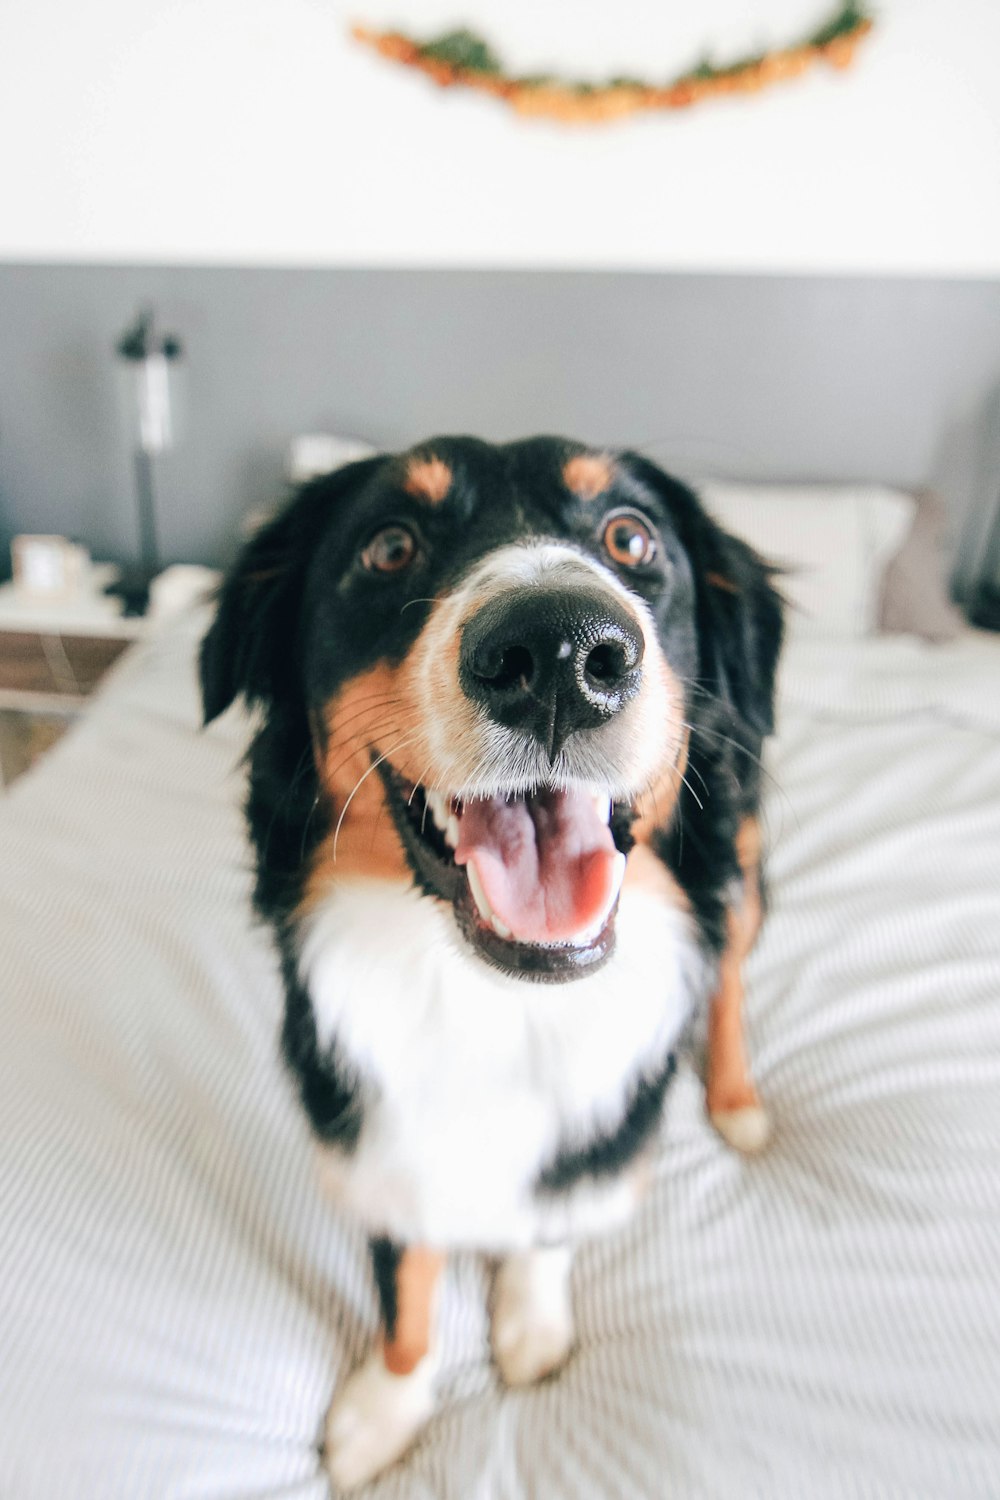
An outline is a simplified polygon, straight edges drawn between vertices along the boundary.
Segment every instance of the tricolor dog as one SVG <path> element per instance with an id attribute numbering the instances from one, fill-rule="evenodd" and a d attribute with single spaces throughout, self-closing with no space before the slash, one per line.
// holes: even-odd
<path id="1" fill-rule="evenodd" d="M 748 1073 L 741 1028 L 741 965 L 760 924 L 759 753 L 770 728 L 782 613 L 767 565 L 707 517 L 694 493 L 642 457 L 547 437 L 497 446 L 467 437 L 441 437 L 404 454 L 372 456 L 307 485 L 247 546 L 225 583 L 201 659 L 206 722 L 241 695 L 261 713 L 249 760 L 248 820 L 257 858 L 256 907 L 277 933 L 286 990 L 284 1052 L 314 1131 L 329 1192 L 368 1234 L 384 1322 L 379 1344 L 335 1398 L 327 1428 L 328 1467 L 341 1488 L 364 1481 L 398 1456 L 433 1410 L 436 1289 L 448 1250 L 473 1247 L 499 1259 L 492 1314 L 493 1356 L 508 1383 L 530 1383 L 560 1365 L 574 1341 L 568 1282 L 572 1244 L 621 1223 L 633 1209 L 648 1173 L 679 1038 L 698 1007 L 709 1006 L 708 1110 L 721 1133 L 741 1150 L 762 1145 L 767 1122 Z"/>

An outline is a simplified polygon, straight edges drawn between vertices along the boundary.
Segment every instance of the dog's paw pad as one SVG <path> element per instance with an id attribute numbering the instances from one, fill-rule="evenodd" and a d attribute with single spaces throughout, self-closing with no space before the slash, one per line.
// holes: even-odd
<path id="1" fill-rule="evenodd" d="M 335 1399 L 327 1419 L 325 1453 L 326 1464 L 337 1491 L 350 1490 L 368 1481 L 399 1458 L 433 1412 L 433 1379 L 426 1360 L 410 1375 L 395 1375 L 386 1370 L 380 1354 L 376 1352 L 350 1379 Z"/>
<path id="2" fill-rule="evenodd" d="M 568 1287 L 568 1260 L 558 1266 L 544 1266 L 532 1257 L 519 1257 L 501 1267 L 498 1277 L 492 1323 L 492 1342 L 496 1363 L 506 1384 L 516 1386 L 534 1383 L 555 1370 L 565 1362 L 573 1344 L 574 1330 Z"/>
<path id="3" fill-rule="evenodd" d="M 732 1148 L 747 1156 L 761 1151 L 768 1143 L 771 1133 L 769 1117 L 762 1106 L 755 1104 L 734 1109 L 716 1110 L 711 1113 L 712 1123 L 719 1134 Z"/>

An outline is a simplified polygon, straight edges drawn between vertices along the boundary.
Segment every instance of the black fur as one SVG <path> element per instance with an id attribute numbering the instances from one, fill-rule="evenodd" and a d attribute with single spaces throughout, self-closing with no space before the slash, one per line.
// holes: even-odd
<path id="1" fill-rule="evenodd" d="M 631 471 L 664 499 L 692 564 L 697 593 L 696 607 L 699 665 L 697 680 L 689 685 L 688 720 L 692 727 L 688 764 L 673 820 L 653 837 L 654 850 L 672 870 L 691 902 L 707 950 L 720 954 L 726 941 L 726 912 L 741 873 L 734 846 L 741 819 L 758 811 L 761 793 L 761 755 L 765 738 L 773 731 L 775 673 L 783 636 L 782 604 L 773 584 L 778 570 L 768 567 L 744 542 L 727 534 L 707 517 L 693 493 L 638 455 L 628 455 Z"/>
<path id="2" fill-rule="evenodd" d="M 286 999 L 282 1038 L 284 1058 L 298 1084 L 301 1102 L 318 1140 L 336 1145 L 348 1152 L 356 1146 L 362 1125 L 364 1090 L 361 1082 L 339 1058 L 335 1046 L 320 1050 L 312 1005 L 295 972 L 291 956 L 292 941 L 286 937 L 282 943 Z"/>
<path id="3" fill-rule="evenodd" d="M 620 1122 L 613 1130 L 597 1133 L 585 1144 L 560 1148 L 547 1166 L 543 1168 L 537 1179 L 536 1190 L 543 1194 L 556 1194 L 568 1191 L 584 1179 L 598 1180 L 616 1175 L 633 1161 L 652 1137 L 660 1121 L 665 1095 L 676 1069 L 676 1056 L 671 1052 L 653 1076 L 638 1081 Z"/>
<path id="4" fill-rule="evenodd" d="M 726 534 L 708 517 L 692 492 L 637 453 L 617 454 L 615 492 L 586 505 L 573 499 L 562 481 L 563 465 L 582 448 L 559 438 L 539 438 L 498 448 L 471 438 L 440 438 L 425 447 L 450 465 L 455 479 L 445 505 L 430 507 L 403 491 L 404 459 L 389 455 L 362 461 L 308 485 L 248 544 L 222 588 L 216 619 L 202 646 L 201 667 L 205 719 L 208 723 L 240 695 L 261 711 L 262 724 L 249 753 L 248 824 L 256 855 L 255 908 L 277 931 L 287 990 L 284 1052 L 317 1135 L 350 1148 L 363 1124 L 364 1081 L 350 1076 L 332 1052 L 319 1049 L 309 999 L 296 978 L 292 924 L 312 854 L 336 814 L 321 794 L 313 750 L 323 733 L 319 710 L 347 680 L 381 660 L 401 661 L 423 627 L 433 599 L 481 556 L 501 544 L 533 535 L 568 540 L 609 564 L 600 539 L 600 517 L 616 505 L 634 507 L 650 517 L 663 543 L 655 568 L 623 578 L 652 609 L 667 657 L 686 687 L 685 717 L 692 728 L 685 782 L 674 817 L 654 837 L 653 848 L 674 873 L 692 903 L 706 951 L 718 955 L 725 939 L 726 909 L 739 874 L 734 844 L 741 818 L 756 810 L 760 796 L 759 752 L 773 722 L 774 674 L 783 628 L 772 572 L 747 546 Z M 542 1175 L 540 1187 L 552 1192 L 583 1175 L 606 1174 L 631 1157 L 654 1125 L 672 1072 L 669 1060 L 657 1078 L 639 1089 L 619 1130 L 577 1151 L 562 1152 Z M 390 522 L 407 524 L 420 538 L 420 563 L 400 576 L 373 578 L 358 560 L 372 532 Z M 615 826 L 619 847 L 627 847 L 628 828 Z"/>
<path id="5" fill-rule="evenodd" d="M 395 1338 L 398 1311 L 397 1273 L 402 1255 L 401 1248 L 389 1238 L 380 1237 L 370 1241 L 370 1253 L 382 1316 L 382 1325 L 386 1339 L 390 1342 Z"/>

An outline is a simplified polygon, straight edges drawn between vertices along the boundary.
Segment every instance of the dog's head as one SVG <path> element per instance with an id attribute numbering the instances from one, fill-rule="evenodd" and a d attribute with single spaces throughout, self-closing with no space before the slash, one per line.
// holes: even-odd
<path id="1" fill-rule="evenodd" d="M 202 649 L 202 681 L 207 722 L 240 694 L 270 715 L 298 716 L 308 724 L 326 831 L 303 874 L 303 903 L 330 883 L 372 873 L 407 878 L 451 909 L 463 938 L 483 960 L 509 973 L 554 980 L 588 972 L 612 951 L 617 900 L 630 850 L 670 823 L 686 766 L 691 725 L 705 696 L 723 702 L 752 739 L 768 732 L 781 614 L 763 562 L 710 521 L 693 493 L 636 454 L 600 452 L 548 437 L 498 447 L 470 438 L 439 438 L 406 454 L 366 459 L 309 485 L 249 544 L 223 587 L 218 613 Z"/>

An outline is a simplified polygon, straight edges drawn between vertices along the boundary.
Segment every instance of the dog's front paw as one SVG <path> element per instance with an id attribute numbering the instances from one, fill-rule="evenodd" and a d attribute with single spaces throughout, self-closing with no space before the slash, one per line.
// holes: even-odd
<path id="1" fill-rule="evenodd" d="M 428 1355 L 410 1374 L 396 1375 L 386 1369 L 380 1351 L 376 1351 L 351 1377 L 335 1399 L 327 1420 L 325 1454 L 327 1468 L 338 1492 L 351 1489 L 368 1481 L 398 1458 L 433 1412 L 434 1363 Z"/>
<path id="2" fill-rule="evenodd" d="M 492 1323 L 492 1341 L 496 1363 L 506 1383 L 512 1386 L 531 1384 L 564 1364 L 572 1346 L 574 1330 L 569 1291 L 570 1251 L 562 1247 L 531 1251 L 511 1256 L 503 1262 L 496 1277 Z"/>
<path id="3" fill-rule="evenodd" d="M 769 1141 L 771 1133 L 769 1117 L 760 1103 L 749 1103 L 732 1109 L 717 1108 L 710 1111 L 711 1122 L 720 1136 L 734 1149 L 744 1155 L 751 1155 L 762 1151 Z"/>
<path id="4" fill-rule="evenodd" d="M 707 1092 L 707 1102 L 710 1119 L 717 1132 L 730 1147 L 745 1155 L 756 1154 L 768 1144 L 770 1137 L 770 1121 L 753 1084 L 747 1076 L 727 1080 L 710 1077 Z"/>

